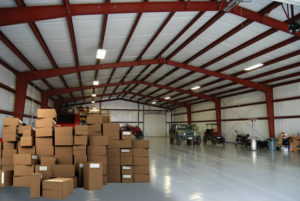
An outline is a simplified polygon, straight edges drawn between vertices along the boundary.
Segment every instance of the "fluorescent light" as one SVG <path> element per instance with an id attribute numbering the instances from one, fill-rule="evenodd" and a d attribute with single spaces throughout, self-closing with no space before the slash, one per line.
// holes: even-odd
<path id="1" fill-rule="evenodd" d="M 163 99 L 167 100 L 171 98 L 172 97 L 166 97 Z"/>
<path id="2" fill-rule="evenodd" d="M 92 94 L 92 97 L 96 97 L 96 94 Z"/>
<path id="3" fill-rule="evenodd" d="M 93 83 L 94 86 L 99 85 L 99 81 L 98 80 L 94 80 Z"/>
<path id="4" fill-rule="evenodd" d="M 201 88 L 202 87 L 198 85 L 193 87 L 192 86 L 191 90 L 196 90 Z"/>
<path id="5" fill-rule="evenodd" d="M 92 104 L 96 102 L 94 100 L 90 102 L 92 103 Z"/>
<path id="6" fill-rule="evenodd" d="M 153 100 L 152 104 L 156 104 L 158 102 L 154 101 Z"/>
<path id="7" fill-rule="evenodd" d="M 106 50 L 104 49 L 98 49 L 96 54 L 96 58 L 99 59 L 104 59 L 106 54 Z"/>
<path id="8" fill-rule="evenodd" d="M 261 63 L 257 63 L 259 64 L 256 64 L 252 66 L 248 67 L 243 70 L 247 71 L 250 71 L 261 67 L 265 64 Z"/>

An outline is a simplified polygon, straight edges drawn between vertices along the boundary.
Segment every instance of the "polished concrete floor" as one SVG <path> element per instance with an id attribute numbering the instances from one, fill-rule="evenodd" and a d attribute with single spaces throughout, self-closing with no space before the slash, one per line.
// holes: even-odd
<path id="1" fill-rule="evenodd" d="M 201 201 L 292 201 L 300 201 L 299 189 L 300 183 L 300 153 L 288 153 L 280 151 L 273 152 L 266 150 L 260 150 L 253 152 L 248 149 L 241 147 L 236 148 L 231 144 L 216 146 L 209 144 L 205 146 L 169 145 L 168 138 L 160 137 L 149 138 L 151 142 L 150 158 L 151 184 L 110 184 L 104 187 L 103 191 L 88 191 L 81 189 L 76 189 L 72 195 L 64 200 L 75 201 L 94 201 L 98 200 L 103 201 L 184 201 L 188 200 Z M 29 188 L 17 188 L 9 187 L 7 188 L 0 188 L 0 201 L 30 200 Z"/>

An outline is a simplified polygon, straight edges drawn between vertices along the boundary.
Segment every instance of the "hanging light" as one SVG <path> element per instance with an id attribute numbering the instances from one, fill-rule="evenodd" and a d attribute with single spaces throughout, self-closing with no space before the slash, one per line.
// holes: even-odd
<path id="1" fill-rule="evenodd" d="M 96 102 L 94 100 L 90 102 L 93 104 Z"/>
<path id="2" fill-rule="evenodd" d="M 94 93 L 93 92 L 92 97 L 96 97 L 96 94 Z"/>
<path id="3" fill-rule="evenodd" d="M 247 71 L 250 71 L 261 67 L 265 64 L 261 63 L 257 63 L 259 64 L 256 64 L 252 66 L 248 67 L 243 70 Z"/>
<path id="4" fill-rule="evenodd" d="M 163 99 L 168 100 L 172 97 L 166 97 Z"/>
<path id="5" fill-rule="evenodd" d="M 202 87 L 198 85 L 193 87 L 192 86 L 191 90 L 196 90 L 201 88 Z"/>
<path id="6" fill-rule="evenodd" d="M 153 100 L 152 104 L 156 104 L 158 102 L 154 101 Z"/>
<path id="7" fill-rule="evenodd" d="M 99 59 L 104 59 L 106 55 L 106 50 L 104 49 L 97 49 L 96 58 Z"/>
<path id="8" fill-rule="evenodd" d="M 99 85 L 99 80 L 94 80 L 93 83 L 94 87 L 95 86 Z"/>

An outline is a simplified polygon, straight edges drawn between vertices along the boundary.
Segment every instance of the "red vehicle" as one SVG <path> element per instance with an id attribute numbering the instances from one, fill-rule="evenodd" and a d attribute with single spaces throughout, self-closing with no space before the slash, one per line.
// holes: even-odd
<path id="1" fill-rule="evenodd" d="M 60 114 L 59 116 L 58 114 L 57 122 L 56 126 L 63 127 L 65 127 L 70 126 L 75 127 L 75 125 L 80 125 L 80 120 L 78 116 L 78 114 Z"/>
<path id="2" fill-rule="evenodd" d="M 208 143 L 206 142 L 210 140 L 211 140 L 212 144 L 221 144 L 225 145 L 225 138 L 220 135 L 216 132 L 213 131 L 216 129 L 212 128 L 217 125 L 218 124 L 205 124 L 207 125 L 207 129 L 206 129 L 204 133 L 203 140 L 204 144 Z M 208 128 L 210 125 L 212 127 L 210 128 Z"/>

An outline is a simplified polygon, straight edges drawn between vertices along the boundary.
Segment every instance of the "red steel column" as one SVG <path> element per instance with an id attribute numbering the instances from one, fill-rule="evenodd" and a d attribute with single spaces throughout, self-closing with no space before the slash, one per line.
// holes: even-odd
<path id="1" fill-rule="evenodd" d="M 274 116 L 274 104 L 273 93 L 273 89 L 271 88 L 265 92 L 266 98 L 267 113 L 268 117 L 269 134 L 270 138 L 274 138 L 275 137 L 275 133 Z"/>
<path id="2" fill-rule="evenodd" d="M 187 113 L 187 120 L 188 124 L 191 124 L 191 105 L 187 105 L 186 107 Z"/>
<path id="3" fill-rule="evenodd" d="M 16 78 L 16 84 L 15 99 L 14 112 L 14 116 L 20 118 L 18 119 L 23 120 L 23 117 L 25 105 L 26 95 L 28 82 L 20 77 L 23 77 L 19 75 L 17 75 Z"/>
<path id="4" fill-rule="evenodd" d="M 218 135 L 222 135 L 221 128 L 222 124 L 221 126 L 221 100 L 219 99 L 215 101 L 216 115 L 217 129 Z"/>
<path id="5" fill-rule="evenodd" d="M 48 97 L 46 93 L 44 92 L 42 92 L 41 103 L 41 108 L 48 108 Z"/>

